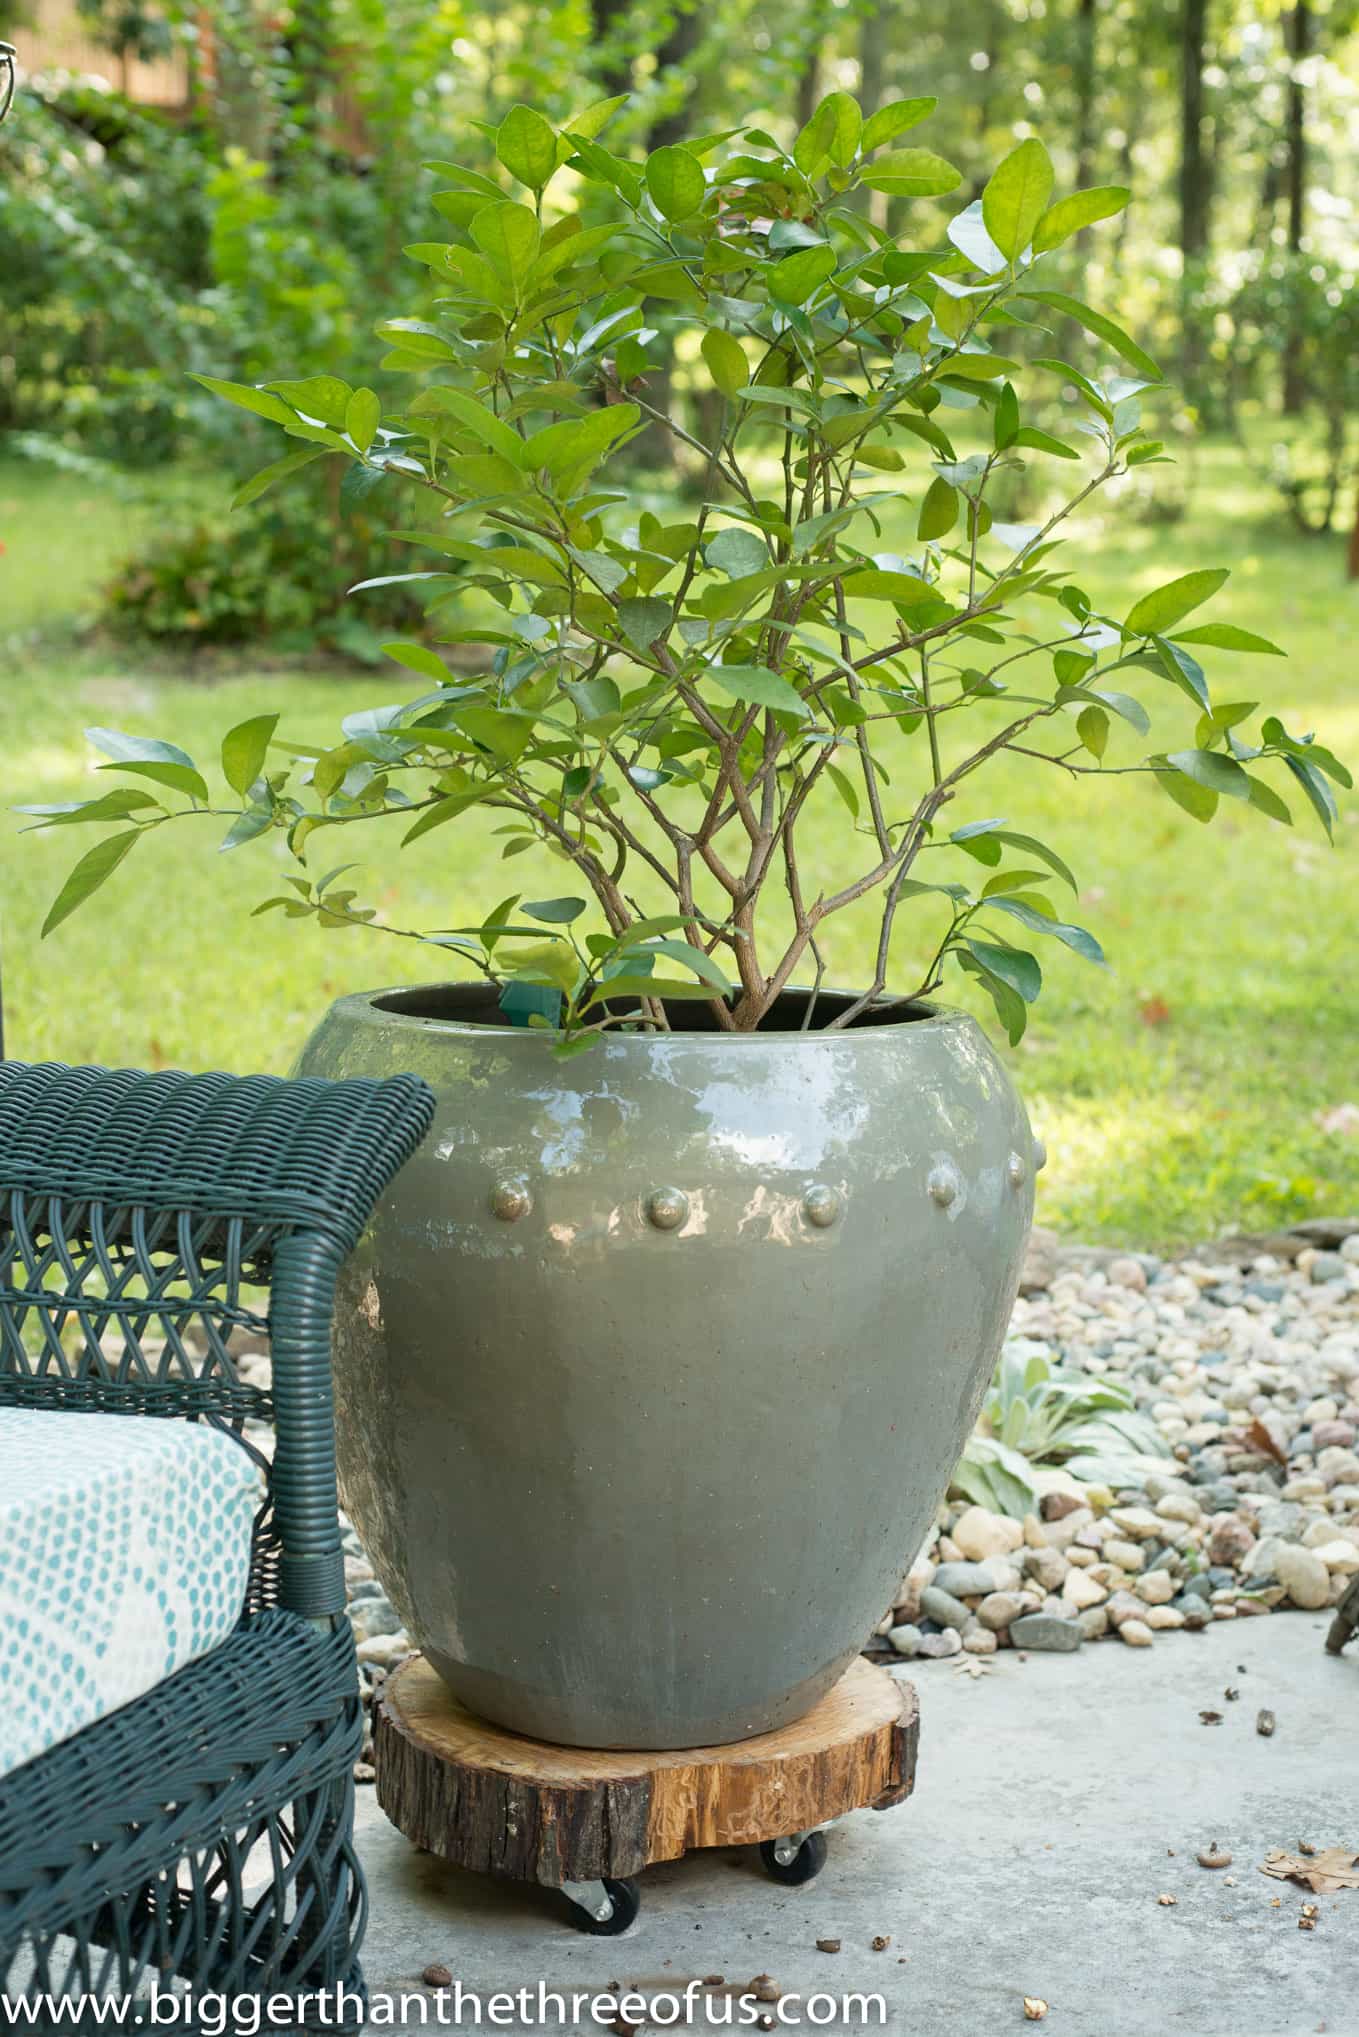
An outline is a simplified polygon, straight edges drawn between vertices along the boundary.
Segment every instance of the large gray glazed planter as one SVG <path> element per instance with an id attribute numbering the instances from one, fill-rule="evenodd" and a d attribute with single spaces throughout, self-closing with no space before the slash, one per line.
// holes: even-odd
<path id="1" fill-rule="evenodd" d="M 1035 1145 L 1023 1107 L 979 1027 L 963 1014 L 931 1008 L 839 1032 L 611 1034 L 577 1058 L 555 1058 L 548 1036 L 499 1024 L 493 989 L 450 987 L 346 997 L 334 1005 L 304 1052 L 300 1072 L 334 1076 L 416 1071 L 439 1098 L 433 1132 L 390 1190 L 345 1277 L 335 1354 L 344 1505 L 407 1627 L 466 1706 L 511 1729 L 566 1744 L 658 1748 L 727 1742 L 779 1726 L 813 1706 L 859 1649 L 922 1538 L 974 1420 L 1008 1320 L 1032 1212 Z M 799 1003 L 790 996 L 775 1016 L 796 1027 Z"/>

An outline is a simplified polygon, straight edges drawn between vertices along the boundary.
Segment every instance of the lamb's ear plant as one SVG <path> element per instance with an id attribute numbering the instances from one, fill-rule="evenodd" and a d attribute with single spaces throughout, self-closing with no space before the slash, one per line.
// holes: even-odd
<path id="1" fill-rule="evenodd" d="M 524 904 L 521 890 L 477 923 L 389 931 L 436 944 L 496 981 L 528 985 L 574 1047 L 608 1024 L 667 1025 L 667 1001 L 704 999 L 723 1028 L 755 1029 L 795 975 L 819 983 L 829 923 L 872 896 L 878 918 L 872 978 L 829 1021 L 843 1027 L 885 994 L 904 910 L 929 963 L 903 995 L 929 993 L 952 966 L 986 987 L 1013 1042 L 1042 981 L 1032 942 L 1051 939 L 1098 963 L 1100 946 L 1052 901 L 1074 878 L 1058 853 L 983 805 L 986 766 L 1013 753 L 1069 778 L 1138 770 L 1201 822 L 1225 800 L 1288 823 L 1275 772 L 1331 827 L 1344 768 L 1323 747 L 1242 701 L 1213 704 L 1204 652 L 1274 654 L 1276 646 L 1229 623 L 1192 621 L 1228 576 L 1205 566 L 1108 609 L 1097 608 L 1055 549 L 1062 524 L 1108 482 L 1163 455 L 1139 417 L 1157 366 L 1111 317 L 1050 285 L 1048 254 L 1126 204 L 1121 188 L 1054 196 L 1052 164 L 1039 140 L 1025 140 L 1000 163 L 981 195 L 917 250 L 877 224 L 870 194 L 922 201 L 929 222 L 961 174 L 906 136 L 935 102 L 903 99 L 871 115 L 835 92 L 786 150 L 766 132 L 701 137 L 630 161 L 603 142 L 611 104 L 558 127 L 521 105 L 498 128 L 496 176 L 448 164 L 438 206 L 449 237 L 406 250 L 434 279 L 430 316 L 381 321 L 382 369 L 411 378 L 394 405 L 331 375 L 208 388 L 277 426 L 291 446 L 240 492 L 250 499 L 315 459 L 346 463 L 345 489 L 438 502 L 410 537 L 432 640 L 387 645 L 411 697 L 348 717 L 328 747 L 284 743 L 272 712 L 230 730 L 221 746 L 226 806 L 179 747 L 101 730 L 91 738 L 131 781 L 69 808 L 28 808 L 42 827 L 106 821 L 113 829 L 79 862 L 51 909 L 49 932 L 169 819 L 227 813 L 226 846 L 283 838 L 297 868 L 262 906 L 333 927 L 382 922 L 359 899 L 346 830 L 385 818 L 401 845 L 491 810 L 509 858 L 540 844 L 571 869 L 566 895 Z M 1036 526 L 999 521 L 991 500 L 1022 462 L 1070 482 Z M 653 513 L 655 482 L 633 450 L 642 432 L 667 441 L 697 487 L 693 504 Z M 1054 358 L 1052 332 L 1079 328 L 1108 367 Z M 1030 421 L 1065 391 L 1070 420 L 1060 437 Z M 833 869 L 815 865 L 827 810 L 841 831 Z M 1152 749 L 1152 715 L 1170 724 Z"/>

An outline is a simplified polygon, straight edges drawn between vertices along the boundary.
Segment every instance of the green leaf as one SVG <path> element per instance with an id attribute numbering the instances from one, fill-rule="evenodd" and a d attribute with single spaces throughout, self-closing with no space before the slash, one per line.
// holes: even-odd
<path id="1" fill-rule="evenodd" d="M 527 206 L 511 201 L 504 201 L 484 208 L 475 215 L 469 229 L 473 241 L 500 275 L 509 281 L 517 296 L 539 251 L 542 236 L 535 214 Z"/>
<path id="2" fill-rule="evenodd" d="M 195 800 L 206 802 L 210 796 L 206 781 L 192 764 L 123 761 L 97 767 L 101 770 L 120 770 L 148 778 L 153 782 L 187 794 Z"/>
<path id="3" fill-rule="evenodd" d="M 323 446 L 303 446 L 259 470 L 238 488 L 231 499 L 231 509 L 239 509 L 258 499 L 277 482 L 317 459 L 325 456 L 330 449 Z"/>
<path id="4" fill-rule="evenodd" d="M 1071 194 L 1049 206 L 1040 219 L 1033 237 L 1033 252 L 1039 254 L 1051 250 L 1085 227 L 1116 215 L 1127 206 L 1131 194 L 1125 187 L 1093 187 Z"/>
<path id="5" fill-rule="evenodd" d="M 620 628 L 624 637 L 640 653 L 646 653 L 654 642 L 665 634 L 672 620 L 672 603 L 659 598 L 627 599 L 620 602 L 618 610 Z"/>
<path id="6" fill-rule="evenodd" d="M 923 541 L 938 539 L 946 535 L 954 526 L 958 516 L 959 499 L 957 490 L 941 476 L 936 476 L 926 493 L 921 506 L 917 527 L 917 537 Z"/>
<path id="7" fill-rule="evenodd" d="M 876 159 L 861 175 L 861 182 L 888 195 L 918 196 L 942 195 L 957 188 L 962 180 L 961 172 L 937 154 L 923 149 L 905 149 L 890 152 Z"/>
<path id="8" fill-rule="evenodd" d="M 551 125 L 540 113 L 525 105 L 515 104 L 502 120 L 496 136 L 496 155 L 501 164 L 518 180 L 536 193 L 541 192 L 558 166 L 557 136 Z"/>
<path id="9" fill-rule="evenodd" d="M 367 452 L 377 434 L 377 429 L 383 417 L 383 407 L 372 389 L 356 389 L 344 407 L 344 430 L 359 448 L 359 452 Z"/>
<path id="10" fill-rule="evenodd" d="M 805 702 L 788 681 L 767 668 L 759 666 L 713 664 L 707 668 L 705 676 L 738 701 L 805 718 L 809 711 Z"/>
<path id="11" fill-rule="evenodd" d="M 218 856 L 224 856 L 229 849 L 237 849 L 243 841 L 252 841 L 273 827 L 273 809 L 262 803 L 257 807 L 249 807 L 232 822 L 218 843 Z"/>
<path id="12" fill-rule="evenodd" d="M 1142 704 L 1134 697 L 1115 689 L 1091 686 L 1079 689 L 1082 693 L 1094 695 L 1097 699 L 1144 735 L 1148 733 L 1151 725 L 1150 718 Z"/>
<path id="13" fill-rule="evenodd" d="M 482 400 L 466 391 L 439 385 L 423 392 L 410 407 L 409 416 L 414 419 L 437 416 L 450 418 L 483 446 L 521 467 L 526 464 L 526 443 L 510 425 L 494 413 L 489 400 Z"/>
<path id="14" fill-rule="evenodd" d="M 1063 442 L 1040 430 L 1030 427 L 1021 427 L 1012 442 L 1017 446 L 1045 452 L 1056 457 L 1075 459 L 1080 457 L 1078 452 Z"/>
<path id="15" fill-rule="evenodd" d="M 1155 771 L 1156 781 L 1167 795 L 1193 818 L 1202 823 L 1210 821 L 1217 811 L 1219 796 L 1217 791 L 1172 768 Z"/>
<path id="16" fill-rule="evenodd" d="M 1109 715 L 1102 706 L 1091 705 L 1083 709 L 1077 720 L 1077 734 L 1085 749 L 1098 760 L 1102 760 L 1107 748 L 1109 729 Z"/>
<path id="17" fill-rule="evenodd" d="M 1104 340 L 1111 348 L 1151 382 L 1158 383 L 1162 380 L 1161 372 L 1154 360 L 1111 319 L 1068 294 L 1052 291 L 1038 291 L 1025 287 L 1020 294 L 1027 300 L 1040 303 L 1063 314 Z"/>
<path id="18" fill-rule="evenodd" d="M 965 942 L 968 951 L 988 970 L 1006 984 L 1028 1003 L 1034 1001 L 1041 991 L 1042 973 L 1037 959 L 1026 951 L 967 935 Z"/>
<path id="19" fill-rule="evenodd" d="M 1250 797 L 1250 780 L 1240 764 L 1220 752 L 1203 749 L 1191 749 L 1169 754 L 1166 761 L 1176 770 L 1212 792 L 1248 801 Z"/>
<path id="20" fill-rule="evenodd" d="M 674 222 L 690 219 L 703 205 L 706 195 L 706 182 L 700 161 L 687 147 L 672 145 L 653 150 L 647 157 L 644 174 L 648 192 L 657 209 L 666 220 Z"/>
<path id="21" fill-rule="evenodd" d="M 1012 1046 L 1017 1045 L 1022 1038 L 1027 1026 L 1027 1002 L 1003 979 L 965 949 L 954 950 L 959 965 L 966 973 L 978 979 L 989 993 Z"/>
<path id="22" fill-rule="evenodd" d="M 599 674 L 576 681 L 563 681 L 563 688 L 587 722 L 618 714 L 621 706 L 621 696 L 616 682 L 605 674 Z"/>
<path id="23" fill-rule="evenodd" d="M 191 372 L 191 377 L 207 390 L 244 409 L 271 421 L 287 424 L 295 423 L 295 414 L 287 404 L 279 397 L 248 385 L 242 385 Z"/>
<path id="24" fill-rule="evenodd" d="M 454 794 L 435 803 L 421 812 L 402 838 L 403 847 L 436 828 L 456 818 L 480 801 L 485 793 L 479 788 L 472 791 Z"/>
<path id="25" fill-rule="evenodd" d="M 85 729 L 86 739 L 97 749 L 118 763 L 164 763 L 195 768 L 193 760 L 182 748 L 158 739 L 133 737 L 121 731 L 93 726 Z"/>
<path id="26" fill-rule="evenodd" d="M 1329 839 L 1333 839 L 1334 824 L 1338 818 L 1337 804 L 1326 779 L 1316 767 L 1302 757 L 1285 753 L 1285 764 L 1299 783 L 1322 824 Z"/>
<path id="27" fill-rule="evenodd" d="M 245 797 L 263 771 L 268 749 L 279 719 L 278 712 L 253 717 L 236 725 L 224 736 L 221 747 L 221 759 L 223 774 L 227 782 L 240 796 Z"/>
<path id="28" fill-rule="evenodd" d="M 1050 198 L 1054 179 L 1053 165 L 1043 144 L 1034 137 L 1022 142 L 1004 158 L 992 175 L 982 193 L 982 217 L 993 242 L 1011 262 L 1029 245 Z"/>
<path id="29" fill-rule="evenodd" d="M 1036 910 L 1021 899 L 1001 896 L 986 900 L 987 909 L 1002 910 L 1033 931 L 1055 938 L 1092 963 L 1105 965 L 1106 959 L 1099 941 L 1085 929 L 1056 919 Z"/>
<path id="30" fill-rule="evenodd" d="M 744 350 L 735 336 L 714 326 L 705 333 L 701 345 L 701 352 L 715 386 L 725 396 L 733 396 L 746 387 L 749 380 L 749 365 Z"/>
<path id="31" fill-rule="evenodd" d="M 717 533 L 705 546 L 705 561 L 712 569 L 720 571 L 734 579 L 759 572 L 769 566 L 769 554 L 765 541 L 755 532 L 743 526 L 730 526 Z"/>
<path id="32" fill-rule="evenodd" d="M 846 598 L 890 601 L 900 606 L 915 606 L 938 599 L 936 590 L 917 575 L 878 568 L 860 568 L 846 575 L 842 583 Z"/>
<path id="33" fill-rule="evenodd" d="M 412 670 L 440 685 L 448 684 L 450 676 L 449 668 L 440 656 L 430 647 L 414 641 L 395 640 L 381 644 L 382 653 L 404 668 Z"/>
<path id="34" fill-rule="evenodd" d="M 1130 635 L 1141 636 L 1165 634 L 1181 619 L 1216 593 L 1229 577 L 1229 569 L 1202 569 L 1181 576 L 1140 599 L 1128 613 L 1122 628 Z"/>
<path id="35" fill-rule="evenodd" d="M 1005 450 L 1015 442 L 1020 429 L 1020 413 L 1017 395 L 1012 385 L 1007 381 L 1002 388 L 996 403 L 993 419 L 993 432 L 994 444 L 997 451 Z"/>
<path id="36" fill-rule="evenodd" d="M 1177 641 L 1248 653 L 1287 656 L 1282 649 L 1264 637 L 1230 624 L 1207 624 L 1177 634 Z"/>
<path id="37" fill-rule="evenodd" d="M 852 781 L 841 769 L 834 765 L 827 765 L 827 773 L 843 803 L 855 821 L 859 819 L 860 805 L 858 792 Z"/>
<path id="38" fill-rule="evenodd" d="M 102 885 L 121 863 L 138 839 L 140 831 L 135 828 L 103 839 L 82 856 L 71 871 L 49 911 L 41 929 L 41 937 L 45 938 Z"/>
<path id="39" fill-rule="evenodd" d="M 319 375 L 300 379 L 275 381 L 267 386 L 296 412 L 313 421 L 335 430 L 343 430 L 350 393 L 349 385 L 338 377 L 330 375 Z"/>
<path id="40" fill-rule="evenodd" d="M 98 823 L 110 820 L 125 820 L 138 810 L 161 805 L 152 794 L 133 787 L 118 786 L 96 799 L 50 804 L 19 805 L 11 810 L 34 820 L 33 832 L 56 826 Z"/>
<path id="41" fill-rule="evenodd" d="M 659 938 L 640 943 L 627 939 L 616 945 L 616 951 L 626 958 L 660 954 L 688 968 L 704 982 L 724 993 L 732 989 L 729 980 L 717 963 L 704 951 L 685 941 L 668 938 Z"/>
<path id="42" fill-rule="evenodd" d="M 917 97 L 892 102 L 881 108 L 865 122 L 860 140 L 860 152 L 866 154 L 911 128 L 929 115 L 938 103 L 935 97 Z"/>
<path id="43" fill-rule="evenodd" d="M 682 1001 L 712 1001 L 713 988 L 683 979 L 664 979 L 643 974 L 620 974 L 608 978 L 597 985 L 589 1001 L 590 1005 L 621 997 L 652 997 Z"/>
<path id="44" fill-rule="evenodd" d="M 779 260 L 770 272 L 769 283 L 771 292 L 780 302 L 791 305 L 801 305 L 833 274 L 838 264 L 834 250 L 824 245 L 799 250 Z"/>
<path id="45" fill-rule="evenodd" d="M 451 361 L 457 358 L 455 349 L 433 324 L 420 320 L 397 318 L 380 321 L 375 328 L 376 335 L 407 354 L 422 360 Z"/>
<path id="46" fill-rule="evenodd" d="M 796 138 L 793 153 L 795 164 L 811 182 L 820 176 L 829 165 L 845 170 L 853 163 L 863 128 L 862 114 L 857 102 L 847 93 L 838 90 L 823 99 Z"/>
<path id="47" fill-rule="evenodd" d="M 538 901 L 526 901 L 521 908 L 525 915 L 548 924 L 570 924 L 588 909 L 588 901 L 571 895 Z"/>
<path id="48" fill-rule="evenodd" d="M 1068 885 L 1074 895 L 1079 891 L 1074 875 L 1067 864 L 1057 853 L 1040 840 L 1025 833 L 998 828 L 993 831 L 992 838 L 1005 846 L 1036 857 L 1043 862 Z"/>
<path id="49" fill-rule="evenodd" d="M 1276 821 L 1289 826 L 1293 825 L 1291 812 L 1285 803 L 1266 782 L 1257 777 L 1250 776 L 1250 805 Z"/>

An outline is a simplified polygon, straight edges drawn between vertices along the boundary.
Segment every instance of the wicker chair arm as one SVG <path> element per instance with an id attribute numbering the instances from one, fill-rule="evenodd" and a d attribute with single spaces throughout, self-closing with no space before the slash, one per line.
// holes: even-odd
<path id="1" fill-rule="evenodd" d="M 353 1248 L 381 1190 L 423 1139 L 433 1116 L 433 1098 L 416 1076 L 344 1081 L 136 1071 L 11 1062 L 0 1065 L 0 1192 L 200 1215 L 313 1232 L 330 1240 L 343 1255 Z"/>
<path id="2" fill-rule="evenodd" d="M 88 1232 L 110 1268 L 112 1244 L 121 1238 L 146 1262 L 149 1238 L 194 1234 L 196 1249 L 180 1244 L 185 1265 L 223 1236 L 233 1264 L 248 1256 L 253 1280 L 268 1284 L 275 1445 L 271 1481 L 277 1602 L 310 1618 L 325 1618 L 344 1610 L 343 1564 L 339 1538 L 329 1343 L 336 1278 L 384 1187 L 425 1136 L 433 1116 L 432 1092 L 414 1076 L 340 1082 L 4 1064 L 0 1067 L 0 1230 L 8 1220 L 30 1256 L 35 1219 L 63 1237 Z M 125 1379 L 119 1389 L 86 1375 L 58 1380 L 26 1374 L 0 1339 L 0 1401 L 122 1406 L 165 1415 L 205 1413 L 219 1386 L 181 1379 L 154 1385 Z M 96 1301 L 68 1251 L 59 1264 L 73 1275 L 69 1304 L 127 1328 L 175 1306 L 164 1296 L 141 1303 Z M 230 1323 L 233 1309 L 208 1280 L 186 1305 Z M 0 1284 L 0 1313 L 37 1314 L 33 1289 L 11 1290 L 12 1312 Z M 60 1304 L 49 1275 L 45 1298 Z"/>

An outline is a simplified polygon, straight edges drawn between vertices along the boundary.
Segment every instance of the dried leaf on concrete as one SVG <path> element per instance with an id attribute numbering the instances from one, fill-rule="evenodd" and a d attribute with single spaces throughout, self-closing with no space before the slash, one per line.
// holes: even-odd
<path id="1" fill-rule="evenodd" d="M 1281 1849 L 1273 1849 L 1268 1853 L 1260 1871 L 1275 1878 L 1292 1880 L 1318 1894 L 1347 1889 L 1359 1889 L 1359 1855 L 1350 1847 L 1331 1847 L 1316 1853 L 1309 1860 L 1293 1855 Z"/>

